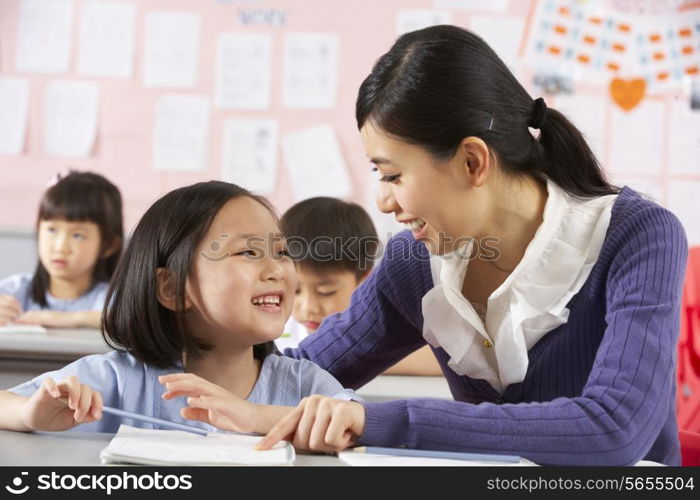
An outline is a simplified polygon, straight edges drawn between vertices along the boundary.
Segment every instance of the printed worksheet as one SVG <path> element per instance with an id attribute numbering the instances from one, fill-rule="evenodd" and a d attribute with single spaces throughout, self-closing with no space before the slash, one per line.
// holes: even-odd
<path id="1" fill-rule="evenodd" d="M 336 95 L 338 64 L 338 39 L 337 35 L 301 33 L 287 35 L 284 52 L 284 79 L 283 101 L 285 106 L 289 108 L 331 108 L 335 105 Z"/>
<path id="2" fill-rule="evenodd" d="M 71 37 L 74 6 L 73 0 L 21 0 L 19 7 L 19 16 L 17 30 L 17 41 L 15 59 L 15 67 L 18 72 L 45 73 L 55 74 L 68 71 L 69 67 L 71 48 Z"/>
<path id="3" fill-rule="evenodd" d="M 12 154 L 17 155 L 23 152 L 26 134 L 29 97 L 29 80 L 19 78 L 3 77 L 0 81 L 0 154 Z"/>
<path id="4" fill-rule="evenodd" d="M 134 26 L 136 9 L 134 5 L 121 2 L 113 2 L 109 1 L 101 2 L 92 1 L 86 4 L 83 8 L 80 27 L 80 40 L 78 62 L 78 72 L 83 74 L 97 76 L 129 78 L 132 74 L 134 54 Z"/>
<path id="5" fill-rule="evenodd" d="M 282 147 L 285 161 L 291 180 L 293 191 L 297 200 L 318 196 L 346 197 L 351 195 L 351 185 L 346 165 L 341 153 L 335 131 L 330 125 L 319 125 L 286 135 L 282 142 Z"/>
<path id="6" fill-rule="evenodd" d="M 226 33 L 220 35 L 218 39 L 216 70 L 216 96 L 215 103 L 217 107 L 224 108 L 252 110 L 262 110 L 270 108 L 271 80 L 271 52 L 272 40 L 269 34 L 246 34 Z"/>
<path id="7" fill-rule="evenodd" d="M 205 165 L 208 141 L 209 121 L 209 100 L 207 96 L 193 95 L 167 95 L 160 98 L 157 103 L 153 151 L 153 164 L 155 169 L 162 170 L 195 171 L 203 169 Z"/>
<path id="8" fill-rule="evenodd" d="M 249 190 L 263 194 L 270 194 L 274 189 L 277 177 L 278 124 L 276 120 L 266 119 L 231 119 L 226 120 L 224 124 L 223 141 L 222 176 L 223 180 L 243 186 Z"/>
<path id="9" fill-rule="evenodd" d="M 45 152 L 50 155 L 80 157 L 87 157 L 91 154 L 95 141 L 97 130 L 99 95 L 99 87 L 95 82 L 79 81 L 55 80 L 48 83 L 44 90 L 43 101 L 43 140 Z"/>
<path id="10" fill-rule="evenodd" d="M 197 72 L 199 48 L 200 15 L 182 12 L 156 12 L 147 15 L 144 67 L 144 85 L 148 87 L 193 87 L 197 80 Z"/>

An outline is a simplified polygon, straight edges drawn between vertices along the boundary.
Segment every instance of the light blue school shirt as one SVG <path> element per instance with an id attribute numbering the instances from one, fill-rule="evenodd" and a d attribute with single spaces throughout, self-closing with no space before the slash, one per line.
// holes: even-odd
<path id="1" fill-rule="evenodd" d="M 32 274 L 16 274 L 0 280 L 0 295 L 12 295 L 17 299 L 21 306 L 23 312 L 43 309 L 47 310 L 63 312 L 84 311 L 101 311 L 103 307 L 108 289 L 108 283 L 104 282 L 98 282 L 89 290 L 78 298 L 72 299 L 61 299 L 53 297 L 47 290 L 46 297 L 48 307 L 43 307 L 34 301 L 32 297 L 31 290 Z"/>
<path id="2" fill-rule="evenodd" d="M 109 353 L 84 357 L 59 370 L 44 374 L 8 390 L 23 396 L 31 396 L 40 386 L 44 378 L 51 377 L 58 382 L 72 375 L 76 376 L 80 382 L 101 393 L 104 405 L 205 429 L 209 431 L 216 431 L 214 427 L 202 422 L 187 420 L 180 416 L 180 410 L 187 406 L 185 396 L 168 401 L 160 397 L 167 389 L 157 381 L 159 376 L 183 371 L 180 363 L 177 368 L 159 368 L 140 362 L 129 353 L 121 351 L 113 351 Z M 352 390 L 346 390 L 335 378 L 312 362 L 304 359 L 298 360 L 274 354 L 270 354 L 264 359 L 258 379 L 247 399 L 251 403 L 286 406 L 296 406 L 304 397 L 317 394 L 348 400 L 360 400 Z M 100 421 L 80 425 L 70 429 L 80 432 L 116 432 L 122 423 L 133 426 L 152 429 L 160 426 L 104 414 Z"/>

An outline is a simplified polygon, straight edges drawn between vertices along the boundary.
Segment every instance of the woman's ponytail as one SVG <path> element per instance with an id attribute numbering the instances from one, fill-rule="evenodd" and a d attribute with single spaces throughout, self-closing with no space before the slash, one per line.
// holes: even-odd
<path id="1" fill-rule="evenodd" d="M 533 118 L 530 123 L 531 127 L 539 129 L 540 133 L 538 143 L 536 164 L 542 169 L 542 173 L 570 194 L 582 197 L 598 196 L 616 193 L 618 189 L 608 183 L 597 159 L 581 133 L 563 114 L 552 108 L 547 108 L 542 98 L 537 98 L 533 107 Z"/>

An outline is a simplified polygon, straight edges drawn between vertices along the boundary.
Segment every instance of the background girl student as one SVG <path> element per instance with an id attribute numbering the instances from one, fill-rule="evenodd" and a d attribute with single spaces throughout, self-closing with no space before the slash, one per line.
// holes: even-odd
<path id="1" fill-rule="evenodd" d="M 676 466 L 680 461 L 675 409 L 675 357 L 687 247 L 684 230 L 674 215 L 630 189 L 610 186 L 580 132 L 558 111 L 547 108 L 542 98 L 533 100 L 500 59 L 476 34 L 453 26 L 437 26 L 405 34 L 378 61 L 360 88 L 355 113 L 366 152 L 381 176 L 377 206 L 411 228 L 389 241 L 383 260 L 354 294 L 349 309 L 328 319 L 289 356 L 310 359 L 330 372 L 346 387 L 359 388 L 406 354 L 429 343 L 447 379 L 455 401 L 425 399 L 358 403 L 315 397 L 304 401 L 266 437 L 263 448 L 286 436 L 292 436 L 297 446 L 331 451 L 355 444 L 481 452 L 519 455 L 541 464 L 576 465 L 628 465 L 644 459 Z M 539 129 L 538 139 L 527 128 Z"/>
<path id="2" fill-rule="evenodd" d="M 293 264 L 288 257 L 270 203 L 238 186 L 213 180 L 177 189 L 155 202 L 139 222 L 116 269 L 105 307 L 103 333 L 107 341 L 121 349 L 106 354 L 84 357 L 58 371 L 44 374 L 7 391 L 0 391 L 0 428 L 14 430 L 66 430 L 85 422 L 80 431 L 116 432 L 122 421 L 110 415 L 101 416 L 102 404 L 154 417 L 181 422 L 198 416 L 198 408 L 185 409 L 188 386 L 195 384 L 201 396 L 235 396 L 244 403 L 235 421 L 217 420 L 215 411 L 210 416 L 213 423 L 247 432 L 265 432 L 304 397 L 315 393 L 348 399 L 353 391 L 345 391 L 335 379 L 309 361 L 276 355 L 273 340 L 279 336 L 290 313 L 296 284 Z M 126 420 L 129 425 L 152 426 Z M 211 430 L 204 422 L 195 424 Z"/>
<path id="3" fill-rule="evenodd" d="M 122 204 L 119 189 L 101 175 L 89 172 L 72 172 L 60 179 L 45 192 L 40 202 L 36 228 L 37 233 L 38 261 L 34 274 L 17 274 L 0 281 L 0 326 L 9 322 L 39 324 L 49 327 L 88 327 L 99 328 L 101 314 L 109 282 L 120 256 L 123 243 Z"/>
<path id="4" fill-rule="evenodd" d="M 296 334 L 298 338 L 277 339 L 277 348 L 296 347 L 301 339 L 317 330 L 323 320 L 333 314 L 344 311 L 349 305 L 352 293 L 370 273 L 379 250 L 376 230 L 369 215 L 361 206 L 331 197 L 317 197 L 304 200 L 292 206 L 283 214 L 280 224 L 296 267 L 298 282 L 291 319 L 285 331 L 295 332 L 304 331 L 303 335 Z M 442 375 L 438 364 L 427 346 L 411 354 L 387 370 L 384 374 L 403 375 Z"/>

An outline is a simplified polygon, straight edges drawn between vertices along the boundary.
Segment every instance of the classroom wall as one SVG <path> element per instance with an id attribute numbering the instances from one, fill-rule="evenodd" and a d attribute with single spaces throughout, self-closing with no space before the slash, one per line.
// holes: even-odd
<path id="1" fill-rule="evenodd" d="M 38 199 L 53 175 L 68 168 L 102 172 L 123 190 L 127 229 L 131 229 L 151 202 L 173 188 L 205 179 L 231 178 L 224 173 L 225 125 L 228 119 L 272 119 L 272 146 L 252 153 L 239 143 L 231 143 L 234 151 L 273 166 L 267 194 L 281 211 L 289 207 L 309 187 L 355 200 L 370 210 L 382 234 L 396 228 L 389 217 L 380 217 L 372 201 L 376 182 L 364 153 L 354 119 L 354 104 L 358 87 L 377 58 L 388 49 L 400 30 L 444 21 L 473 29 L 491 43 L 534 97 L 544 96 L 549 106 L 560 109 L 583 129 L 612 180 L 637 187 L 676 212 L 685 223 L 691 242 L 700 245 L 700 222 L 696 192 L 700 192 L 700 111 L 689 106 L 695 83 L 698 100 L 697 72 L 700 49 L 700 2 L 657 1 L 459 0 L 119 0 L 111 3 L 92 0 L 0 0 L 0 103 L 3 80 L 18 79 L 28 90 L 26 124 L 18 150 L 6 141 L 0 160 L 0 229 L 25 232 L 33 227 Z M 269 103 L 257 102 L 258 109 L 223 108 L 217 104 L 217 46 L 220 34 L 264 34 L 270 41 Z M 338 48 L 330 101 L 291 106 L 284 96 L 291 76 L 285 67 L 285 49 L 297 34 L 329 35 Z M 149 36 L 149 15 L 163 11 L 195 14 L 198 28 L 192 83 L 160 85 L 146 45 L 159 47 Z M 134 35 L 127 42 L 126 76 L 97 76 L 85 73 L 85 52 L 105 37 L 90 40 L 80 23 L 96 2 L 132 6 Z M 89 106 L 64 104 L 60 111 L 49 109 L 50 93 L 66 81 L 87 83 L 86 91 L 95 91 L 96 113 L 94 136 L 72 137 L 49 127 L 83 118 Z M 154 155 L 163 130 L 174 151 L 188 141 L 172 141 L 179 133 L 204 143 L 200 169 L 186 170 L 165 149 Z M 56 18 L 46 20 L 48 4 L 59 2 L 67 20 L 65 65 L 55 56 L 51 61 L 27 62 L 27 52 L 43 46 L 55 50 L 62 38 Z M 159 115 L 159 107 L 180 97 L 194 96 L 208 110 L 198 123 L 182 116 Z M 0 132 L 11 130 L 21 108 L 15 95 L 10 107 L 6 91 L 4 105 L 0 105 Z M 25 252 L 32 242 L 24 237 L 25 247 L 0 247 L 6 262 Z M 189 54 L 174 48 L 164 56 L 186 61 Z M 646 79 L 646 88 L 639 96 L 633 80 Z M 584 35 L 589 28 L 596 34 L 596 43 L 585 42 Z M 325 78 L 313 73 L 313 49 L 307 61 L 310 76 Z M 656 30 L 661 32 L 661 42 L 649 42 Z M 656 77 L 665 71 L 670 75 L 663 81 Z M 247 78 L 233 67 L 231 75 Z M 164 38 L 162 47 L 175 47 Z M 661 51 L 667 59 L 653 59 Z"/>

